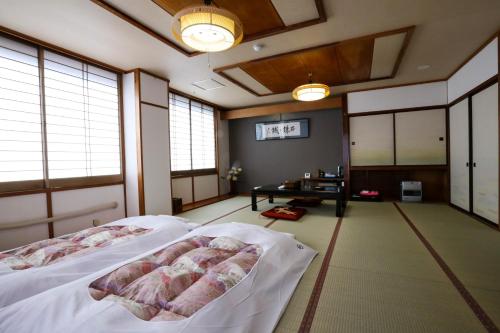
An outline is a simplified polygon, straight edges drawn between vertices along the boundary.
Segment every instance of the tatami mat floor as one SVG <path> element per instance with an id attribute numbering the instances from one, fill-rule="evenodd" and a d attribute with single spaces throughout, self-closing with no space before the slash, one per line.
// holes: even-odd
<path id="1" fill-rule="evenodd" d="M 244 222 L 268 227 L 275 230 L 294 234 L 298 240 L 318 251 L 318 255 L 305 273 L 274 332 L 487 332 L 485 327 L 431 254 L 392 203 L 372 203 L 350 202 L 339 227 L 331 259 L 323 265 L 326 272 L 322 288 L 315 288 L 331 240 L 339 220 L 335 216 L 335 204 L 326 200 L 320 207 L 308 208 L 308 214 L 296 222 L 269 219 L 261 216 L 261 212 L 274 206 L 286 203 L 288 199 L 275 199 L 275 203 L 271 204 L 261 198 L 256 212 L 251 211 L 249 197 L 235 197 L 215 204 L 189 211 L 180 215 L 201 224 L 206 223 Z M 444 260 L 496 326 L 500 326 L 500 233 L 445 205 L 429 204 L 398 204 L 404 213 Z M 313 293 L 320 292 L 316 306 L 311 309 L 309 302 Z M 304 325 L 305 318 L 309 318 L 309 325 Z"/>

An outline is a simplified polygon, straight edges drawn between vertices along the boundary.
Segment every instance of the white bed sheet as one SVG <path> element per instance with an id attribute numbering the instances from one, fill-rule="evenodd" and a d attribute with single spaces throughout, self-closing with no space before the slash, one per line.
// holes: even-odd
<path id="1" fill-rule="evenodd" d="M 272 332 L 290 299 L 297 284 L 317 252 L 286 235 L 258 226 L 236 223 L 199 227 L 176 241 L 198 235 L 215 237 L 222 236 L 230 236 L 247 243 L 262 245 L 263 253 L 249 274 L 239 283 L 220 297 L 214 300 L 188 318 L 180 321 L 160 322 L 143 321 L 135 316 L 118 303 L 102 300 L 97 302 L 89 295 L 88 285 L 96 279 L 127 263 L 158 251 L 162 246 L 78 280 L 0 309 L 0 332 L 65 332 L 152 332 L 171 333 L 175 332 L 194 333 L 199 332 L 207 333 Z"/>
<path id="2" fill-rule="evenodd" d="M 147 233 L 101 248 L 97 248 L 93 251 L 87 253 L 70 255 L 60 261 L 44 266 L 31 268 L 23 270 L 12 270 L 7 265 L 0 266 L 0 308 L 47 290 L 78 279 L 107 267 L 123 261 L 178 238 L 186 234 L 196 227 L 182 219 L 170 216 L 138 216 L 121 219 L 105 225 L 133 225 L 153 229 Z"/>

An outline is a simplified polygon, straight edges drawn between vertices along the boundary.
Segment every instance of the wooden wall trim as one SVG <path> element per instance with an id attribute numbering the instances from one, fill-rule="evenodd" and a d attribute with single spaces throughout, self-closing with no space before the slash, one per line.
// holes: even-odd
<path id="1" fill-rule="evenodd" d="M 330 98 L 326 98 L 318 101 L 310 102 L 288 102 L 276 104 L 258 106 L 232 110 L 230 111 L 221 112 L 221 120 L 229 120 L 243 118 L 263 116 L 284 113 L 302 112 L 313 111 L 328 109 L 337 109 L 343 107 L 342 98 L 340 97 L 332 97 Z"/>
<path id="2" fill-rule="evenodd" d="M 349 200 L 350 196 L 350 167 L 351 169 L 350 162 L 350 129 L 348 113 L 347 94 L 342 95 L 342 116 L 343 122 L 342 145 L 342 153 L 344 173 L 344 185 L 346 200 Z"/>
<path id="3" fill-rule="evenodd" d="M 134 73 L 135 106 L 136 118 L 136 143 L 137 151 L 138 185 L 139 211 L 139 215 L 145 215 L 145 202 L 144 187 L 143 160 L 142 137 L 142 127 L 141 96 L 141 91 L 140 70 L 136 69 Z"/>
<path id="4" fill-rule="evenodd" d="M 124 116 L 123 93 L 123 74 L 118 74 L 118 91 L 119 111 L 120 133 L 120 142 L 121 164 L 121 173 L 123 177 L 124 205 L 124 209 L 125 217 L 128 217 L 127 202 L 126 177 L 126 158 L 125 139 Z"/>
<path id="5" fill-rule="evenodd" d="M 443 104 L 441 105 L 436 105 L 420 107 L 405 108 L 397 109 L 384 110 L 378 111 L 364 112 L 349 114 L 349 117 L 355 117 L 366 116 L 375 115 L 386 114 L 397 113 L 406 112 L 421 111 L 439 109 L 445 109 L 449 106 L 447 104 Z"/>
<path id="6" fill-rule="evenodd" d="M 170 80 L 169 79 L 162 76 L 154 73 L 150 71 L 146 70 L 142 68 L 138 68 L 138 69 L 140 72 L 148 75 L 163 81 L 170 82 Z M 134 72 L 136 70 L 134 69 L 132 70 L 126 71 L 125 74 L 128 73 Z"/>
<path id="7" fill-rule="evenodd" d="M 2 34 L 9 38 L 13 38 L 36 46 L 40 46 L 53 52 L 57 53 L 86 62 L 95 66 L 118 73 L 122 73 L 125 71 L 123 69 L 113 66 L 97 60 L 66 49 L 44 41 L 21 33 L 0 25 L 0 34 Z"/>

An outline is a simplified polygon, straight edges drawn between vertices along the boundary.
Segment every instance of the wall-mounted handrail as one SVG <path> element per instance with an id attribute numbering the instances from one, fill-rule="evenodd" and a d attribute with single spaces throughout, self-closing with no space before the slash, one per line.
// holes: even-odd
<path id="1" fill-rule="evenodd" d="M 114 209 L 118 207 L 118 202 L 108 202 L 110 203 L 102 204 L 98 205 L 71 212 L 58 215 L 53 217 L 47 218 L 42 218 L 27 220 L 19 222 L 0 223 L 0 230 L 16 228 L 24 227 L 37 224 L 48 223 L 68 219 L 82 216 L 87 215 L 101 211 L 110 209 Z"/>

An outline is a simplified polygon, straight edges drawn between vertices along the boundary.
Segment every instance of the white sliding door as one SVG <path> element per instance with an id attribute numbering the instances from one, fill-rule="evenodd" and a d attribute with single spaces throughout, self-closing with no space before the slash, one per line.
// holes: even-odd
<path id="1" fill-rule="evenodd" d="M 430 110 L 395 113 L 396 153 L 396 165 L 446 165 L 446 109 L 434 109 Z"/>
<path id="2" fill-rule="evenodd" d="M 393 125 L 393 114 L 382 114 L 380 115 L 374 115 L 354 117 L 350 117 L 351 165 L 354 166 L 394 165 L 394 148 Z"/>
<path id="3" fill-rule="evenodd" d="M 172 213 L 171 200 L 170 166 L 169 135 L 168 127 L 169 121 L 167 109 L 152 106 L 142 103 L 141 110 L 142 117 L 141 121 L 142 125 L 141 133 L 142 139 L 142 155 L 145 207 L 145 213 L 155 215 Z"/>
<path id="4" fill-rule="evenodd" d="M 475 165 L 473 168 L 473 212 L 478 215 L 498 224 L 498 206 L 499 174 L 498 165 L 499 161 L 498 104 L 498 83 L 478 93 L 472 97 L 472 120 L 473 142 L 473 161 Z"/>
<path id="5" fill-rule="evenodd" d="M 450 199 L 451 203 L 459 207 L 468 211 L 470 208 L 469 200 L 470 196 L 469 175 L 469 138 L 468 99 L 465 99 L 450 108 L 449 113 L 450 158 Z"/>

